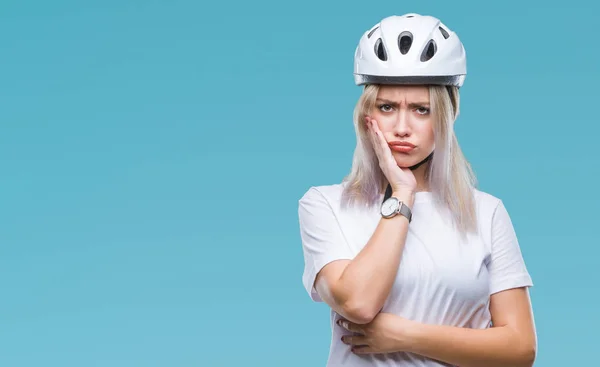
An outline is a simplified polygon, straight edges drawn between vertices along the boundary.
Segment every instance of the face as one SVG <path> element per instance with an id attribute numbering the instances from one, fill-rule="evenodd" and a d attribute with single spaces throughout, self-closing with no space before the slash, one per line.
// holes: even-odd
<path id="1" fill-rule="evenodd" d="M 370 116 L 377 121 L 378 125 L 390 147 L 397 163 L 401 167 L 409 167 L 423 161 L 434 149 L 434 139 L 433 120 L 430 110 L 430 99 L 428 86 L 412 86 L 382 85 L 379 90 L 375 105 Z M 407 143 L 410 145 L 396 145 L 399 143 Z"/>

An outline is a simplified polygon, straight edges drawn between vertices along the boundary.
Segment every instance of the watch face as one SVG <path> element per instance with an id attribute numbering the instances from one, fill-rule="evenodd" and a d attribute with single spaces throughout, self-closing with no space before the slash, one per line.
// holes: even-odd
<path id="1" fill-rule="evenodd" d="M 398 206 L 398 201 L 397 199 L 392 197 L 392 198 L 387 199 L 382 205 L 381 210 L 381 214 L 385 216 L 389 216 L 393 214 L 396 210 Z"/>

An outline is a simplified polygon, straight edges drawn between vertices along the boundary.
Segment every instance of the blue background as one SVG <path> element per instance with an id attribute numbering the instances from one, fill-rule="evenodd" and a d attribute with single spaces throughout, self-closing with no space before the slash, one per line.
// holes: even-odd
<path id="1" fill-rule="evenodd" d="M 468 76 L 462 92 L 462 112 L 456 127 L 460 142 L 479 178 L 480 188 L 503 199 L 512 217 L 535 285 L 532 292 L 539 337 L 538 366 L 591 365 L 600 326 L 598 314 L 598 173 L 598 54 L 594 48 L 598 17 L 586 2 L 551 3 L 539 1 L 474 2 L 422 1 L 412 7 L 397 1 L 278 2 L 118 1 L 3 1 L 0 9 L 0 366 L 172 366 L 324 366 L 330 340 L 327 306 L 311 302 L 301 285 L 303 261 L 297 221 L 297 201 L 311 185 L 338 183 L 349 170 L 355 141 L 351 117 L 360 89 L 352 83 L 353 52 L 362 33 L 387 15 L 415 12 L 437 16 L 461 37 L 468 54 Z"/>

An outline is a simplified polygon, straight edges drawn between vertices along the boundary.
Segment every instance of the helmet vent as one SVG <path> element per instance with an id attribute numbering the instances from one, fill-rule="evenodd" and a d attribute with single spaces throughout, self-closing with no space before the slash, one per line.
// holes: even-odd
<path id="1" fill-rule="evenodd" d="M 436 44 L 434 40 L 432 38 L 425 47 L 421 56 L 420 60 L 423 62 L 429 61 L 435 54 L 437 50 Z"/>
<path id="2" fill-rule="evenodd" d="M 379 59 L 383 61 L 387 61 L 387 55 L 381 38 L 380 38 L 376 41 L 375 48 L 375 52 Z"/>
<path id="3" fill-rule="evenodd" d="M 399 48 L 402 55 L 403 53 L 403 55 L 407 54 L 410 49 L 412 44 L 413 38 L 412 34 L 410 32 L 406 31 L 407 32 L 403 32 L 399 35 L 398 42 Z"/>
<path id="4" fill-rule="evenodd" d="M 449 38 L 449 34 L 443 27 L 439 27 L 439 29 L 442 34 L 444 38 L 444 39 L 448 39 Z"/>
<path id="5" fill-rule="evenodd" d="M 367 38 L 370 38 L 373 34 L 379 27 L 380 26 L 375 26 L 368 34 Z"/>

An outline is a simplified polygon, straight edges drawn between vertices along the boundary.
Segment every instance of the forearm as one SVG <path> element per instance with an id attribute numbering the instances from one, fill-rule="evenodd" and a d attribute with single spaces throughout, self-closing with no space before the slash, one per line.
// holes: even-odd
<path id="1" fill-rule="evenodd" d="M 409 222 L 407 218 L 401 215 L 397 215 L 388 219 L 382 218 L 369 241 L 357 255 L 346 267 L 340 277 L 337 288 L 343 296 L 344 307 L 348 313 L 361 315 L 357 318 L 367 324 L 381 309 L 388 296 L 397 274 L 408 230 Z M 394 194 L 411 207 L 414 200 L 413 194 Z"/>
<path id="2" fill-rule="evenodd" d="M 475 329 L 446 326 L 419 324 L 415 324 L 410 333 L 409 351 L 427 357 L 462 367 L 528 367 L 532 366 L 535 358 L 535 342 L 521 340 L 517 331 L 507 326 L 484 329 Z"/>

